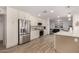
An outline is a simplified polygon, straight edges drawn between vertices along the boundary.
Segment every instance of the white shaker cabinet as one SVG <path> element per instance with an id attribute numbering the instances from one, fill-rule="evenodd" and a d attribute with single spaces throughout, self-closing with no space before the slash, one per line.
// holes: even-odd
<path id="1" fill-rule="evenodd" d="M 26 19 L 27 17 L 26 16 L 26 12 L 25 12 L 18 10 L 18 18 L 21 19 Z"/>

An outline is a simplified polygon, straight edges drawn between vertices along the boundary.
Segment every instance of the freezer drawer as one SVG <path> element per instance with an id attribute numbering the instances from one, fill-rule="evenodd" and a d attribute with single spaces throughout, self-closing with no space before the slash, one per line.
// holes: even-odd
<path id="1" fill-rule="evenodd" d="M 18 43 L 19 44 L 21 44 L 26 43 L 30 41 L 30 34 L 26 34 L 28 35 L 20 35 L 20 37 Z"/>
<path id="2" fill-rule="evenodd" d="M 22 41 L 22 43 L 25 43 L 30 41 L 30 35 L 24 35 Z"/>

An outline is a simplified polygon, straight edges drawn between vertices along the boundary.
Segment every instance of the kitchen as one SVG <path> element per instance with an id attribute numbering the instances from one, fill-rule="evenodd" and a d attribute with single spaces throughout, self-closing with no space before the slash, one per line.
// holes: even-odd
<path id="1" fill-rule="evenodd" d="M 26 19 L 26 23 L 28 21 L 29 22 L 30 20 L 30 25 L 28 26 L 31 26 L 31 28 L 28 29 L 30 29 L 29 40 L 28 41 L 32 40 L 39 37 L 39 30 L 36 30 L 32 28 L 32 26 L 38 26 L 38 23 L 41 22 L 43 26 L 46 26 L 46 24 L 44 24 L 44 21 L 46 20 L 41 21 L 43 20 L 39 18 L 33 16 L 27 12 L 21 10 L 14 7 L 4 7 L 5 13 L 4 11 L 5 17 L 5 26 L 4 24 L 5 30 L 4 29 L 5 33 L 4 37 L 5 39 L 4 40 L 4 44 L 5 48 L 8 48 L 13 47 L 19 44 L 18 41 L 19 40 L 18 37 L 19 36 L 18 31 L 19 30 L 18 26 L 19 28 L 18 24 L 19 26 L 18 21 L 19 23 L 18 19 L 23 19 L 25 21 Z M 47 33 L 43 35 L 49 34 Z M 49 29 L 44 30 L 46 31 Z M 26 42 L 27 42 L 27 41 L 26 40 Z M 21 42 L 21 44 L 22 44 L 22 43 Z"/>
<path id="2" fill-rule="evenodd" d="M 52 47 L 54 52 L 54 42 L 50 40 L 53 40 L 54 38 L 53 36 L 55 31 L 56 34 L 56 32 L 60 33 L 61 31 L 65 33 L 66 32 L 71 33 L 69 32 L 73 33 L 72 32 L 79 34 L 77 33 L 78 31 L 78 27 L 79 29 L 78 22 L 79 24 L 78 18 L 79 18 L 77 13 L 79 12 L 75 9 L 78 8 L 79 8 L 79 7 L 77 7 L 71 6 L 73 7 L 67 6 L 49 6 L 51 7 L 46 6 L 40 7 L 42 6 L 36 7 L 38 6 L 30 6 L 32 7 L 26 6 L 7 6 L 5 7 L 0 7 L 6 12 L 1 13 L 5 15 L 5 17 L 3 17 L 5 21 L 3 21 L 4 23 L 4 29 L 6 30 L 2 31 L 4 35 L 3 35 L 4 37 L 3 44 L 5 48 L 12 48 L 17 47 L 23 45 L 30 44 L 26 46 L 28 46 L 32 44 L 33 43 L 30 43 L 34 41 L 39 43 L 35 44 L 34 42 L 35 46 L 33 47 L 38 46 L 35 48 L 39 47 L 39 49 L 43 48 L 45 49 L 44 47 L 40 47 L 40 46 L 41 45 L 39 44 L 44 44 L 42 45 L 41 46 L 46 46 L 47 44 L 48 48 L 46 47 L 47 49 L 51 49 L 52 51 Z M 79 43 L 78 42 L 78 38 L 74 40 L 69 41 L 74 43 L 72 45 L 72 46 L 76 46 L 75 44 Z M 59 42 L 62 40 L 58 41 L 57 39 L 58 43 L 56 44 L 59 48 L 57 48 L 58 50 L 61 46 Z M 41 39 L 41 43 L 37 41 L 40 41 Z M 62 49 L 64 48 L 63 46 L 61 50 L 63 51 Z M 59 36 L 60 38 L 61 40 L 61 36 Z M 45 42 L 43 43 L 43 39 Z M 30 50 L 29 48 L 27 51 Z M 35 9 L 40 9 L 38 10 Z M 70 42 L 69 44 L 71 44 Z M 32 48 L 31 46 L 30 48 Z M 72 52 L 72 49 L 71 50 Z"/>

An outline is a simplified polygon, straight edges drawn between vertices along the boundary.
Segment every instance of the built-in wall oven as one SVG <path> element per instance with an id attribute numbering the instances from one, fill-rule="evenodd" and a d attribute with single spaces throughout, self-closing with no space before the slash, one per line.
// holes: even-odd
<path id="1" fill-rule="evenodd" d="M 31 24 L 29 20 L 23 19 L 18 19 L 18 44 L 21 44 L 26 43 L 30 41 L 30 37 L 31 29 Z"/>

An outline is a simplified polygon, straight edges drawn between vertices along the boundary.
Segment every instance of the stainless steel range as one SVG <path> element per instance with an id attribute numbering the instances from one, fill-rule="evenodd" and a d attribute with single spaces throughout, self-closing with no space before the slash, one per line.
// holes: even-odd
<path id="1" fill-rule="evenodd" d="M 29 20 L 22 19 L 18 19 L 18 44 L 21 44 L 26 43 L 30 41 L 30 35 L 31 29 L 31 25 Z"/>

